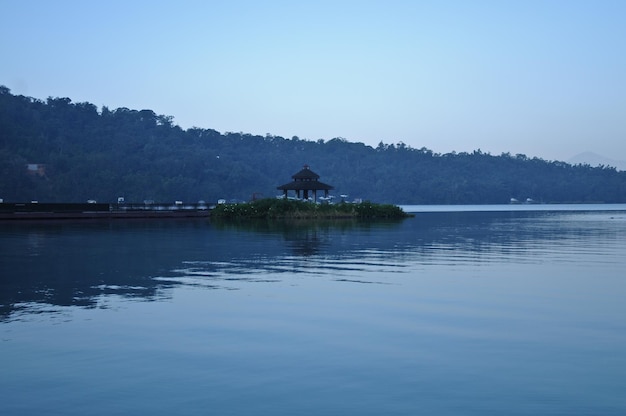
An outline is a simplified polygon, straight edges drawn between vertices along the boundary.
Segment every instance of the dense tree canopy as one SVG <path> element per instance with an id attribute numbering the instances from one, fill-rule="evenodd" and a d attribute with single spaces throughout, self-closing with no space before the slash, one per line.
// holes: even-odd
<path id="1" fill-rule="evenodd" d="M 350 199 L 359 198 L 385 203 L 414 204 L 508 203 L 511 197 L 522 201 L 530 198 L 540 202 L 626 202 L 626 174 L 609 167 L 593 167 L 507 154 L 496 156 L 482 152 L 437 154 L 426 148 L 415 149 L 402 143 L 388 144 L 380 143 L 376 148 L 338 138 L 312 141 L 268 135 L 260 136 L 198 128 L 182 129 L 173 123 L 173 118 L 145 110 L 99 108 L 89 103 L 74 103 L 68 98 L 49 98 L 45 101 L 12 94 L 8 88 L 0 86 L 0 198 L 9 201 L 83 202 L 89 199 L 107 202 L 123 196 L 129 201 L 189 201 L 226 199 L 249 200 L 252 195 L 270 197 L 277 194 L 276 186 L 290 181 L 291 175 L 307 164 L 321 176 L 320 180 L 335 187 L 335 195 L 348 194 Z M 45 165 L 42 171 L 26 170 L 28 164 Z"/>

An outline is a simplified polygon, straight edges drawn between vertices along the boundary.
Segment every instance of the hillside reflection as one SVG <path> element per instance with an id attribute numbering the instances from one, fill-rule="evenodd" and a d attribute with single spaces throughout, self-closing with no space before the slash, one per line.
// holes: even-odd
<path id="1" fill-rule="evenodd" d="M 398 228 L 403 220 L 385 221 L 362 221 L 345 219 L 343 220 L 305 220 L 277 221 L 257 220 L 234 222 L 213 222 L 215 229 L 237 232 L 249 232 L 255 234 L 281 236 L 285 244 L 285 248 L 290 250 L 295 256 L 312 256 L 333 249 L 333 236 L 344 235 L 353 231 L 359 231 L 375 229 L 389 229 Z"/>
<path id="2" fill-rule="evenodd" d="M 197 285 L 205 288 L 226 289 L 240 288 L 234 282 L 270 282 L 280 280 L 284 273 L 329 275 L 332 279 L 376 283 L 367 277 L 367 271 L 376 270 L 378 276 L 387 272 L 402 272 L 404 265 L 418 263 L 445 267 L 459 262 L 510 261 L 534 261 L 533 253 L 542 248 L 578 244 L 583 240 L 592 250 L 594 236 L 622 238 L 625 232 L 624 215 L 619 213 L 538 213 L 489 212 L 485 213 L 429 213 L 399 222 L 360 222 L 356 221 L 211 223 L 205 220 L 128 221 L 0 223 L 0 320 L 8 320 L 17 313 L 38 313 L 38 304 L 92 308 L 105 307 L 102 299 L 109 296 L 145 301 L 154 301 L 171 296 L 171 288 L 177 285 Z"/>

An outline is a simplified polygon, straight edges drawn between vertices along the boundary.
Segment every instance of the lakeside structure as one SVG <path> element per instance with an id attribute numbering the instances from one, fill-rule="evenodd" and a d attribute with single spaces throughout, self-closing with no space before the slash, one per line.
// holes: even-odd
<path id="1" fill-rule="evenodd" d="M 320 176 L 311 170 L 308 165 L 305 164 L 302 170 L 292 175 L 292 182 L 278 186 L 277 189 L 283 191 L 284 198 L 288 198 L 288 191 L 295 191 L 296 197 L 298 199 L 308 200 L 312 195 L 313 201 L 317 201 L 317 191 L 324 191 L 324 198 L 328 198 L 328 194 L 334 187 L 319 181 Z"/>
<path id="2" fill-rule="evenodd" d="M 109 219 L 142 218 L 172 218 L 195 217 L 210 217 L 210 207 L 203 202 L 190 204 L 177 201 L 172 204 L 164 203 L 48 203 L 41 203 L 33 201 L 28 203 L 0 203 L 0 220 L 35 220 L 58 219 Z"/>

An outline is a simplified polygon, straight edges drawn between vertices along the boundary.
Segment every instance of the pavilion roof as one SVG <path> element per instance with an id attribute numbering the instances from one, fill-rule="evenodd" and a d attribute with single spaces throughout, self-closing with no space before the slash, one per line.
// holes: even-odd
<path id="1" fill-rule="evenodd" d="M 286 191 L 289 190 L 313 190 L 315 191 L 320 190 L 329 190 L 334 189 L 332 186 L 319 181 L 319 175 L 311 170 L 308 165 L 304 165 L 303 169 L 292 176 L 293 181 L 291 182 L 277 187 L 277 189 Z"/>
<path id="2" fill-rule="evenodd" d="M 315 180 L 319 179 L 320 176 L 311 170 L 310 169 L 308 165 L 304 165 L 303 169 L 291 176 L 295 180 Z"/>

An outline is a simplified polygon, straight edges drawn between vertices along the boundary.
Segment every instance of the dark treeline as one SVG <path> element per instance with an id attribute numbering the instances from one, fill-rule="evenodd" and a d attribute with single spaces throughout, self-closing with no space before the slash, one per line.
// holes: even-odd
<path id="1" fill-rule="evenodd" d="M 49 98 L 45 101 L 13 94 L 8 88 L 0 86 L 0 197 L 6 202 L 20 202 L 34 200 L 49 202 L 82 202 L 93 199 L 103 202 L 116 201 L 119 195 L 133 202 L 152 200 L 160 202 L 179 200 L 213 202 L 219 199 L 249 200 L 253 197 L 272 197 L 278 194 L 276 187 L 291 180 L 291 175 L 307 164 L 321 176 L 320 180 L 335 187 L 334 195 L 349 194 L 349 199 L 358 198 L 384 203 L 411 204 L 459 204 L 508 203 L 511 197 L 523 201 L 530 197 L 539 202 L 626 202 L 626 172 L 620 172 L 611 167 L 593 167 L 507 154 L 496 156 L 482 152 L 437 154 L 426 148 L 416 149 L 402 144 L 379 144 L 376 148 L 338 138 L 314 141 L 268 135 L 259 136 L 197 128 L 181 129 L 170 116 L 157 115 L 152 110 L 100 109 L 89 103 L 74 103 L 68 98 Z M 39 170 L 34 164 L 44 165 Z"/>

